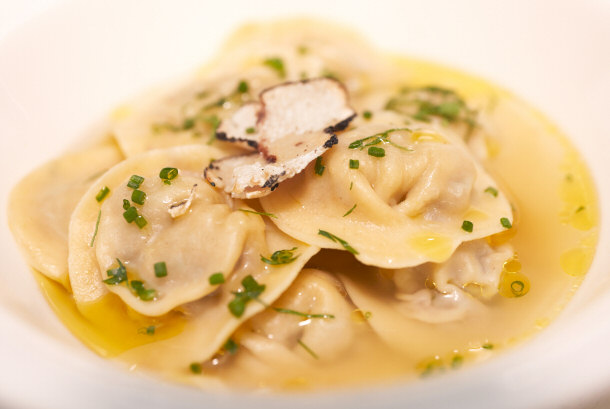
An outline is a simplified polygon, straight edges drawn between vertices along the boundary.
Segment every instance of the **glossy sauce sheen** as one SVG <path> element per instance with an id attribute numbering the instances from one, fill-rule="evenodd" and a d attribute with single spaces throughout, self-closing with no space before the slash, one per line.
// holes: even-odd
<path id="1" fill-rule="evenodd" d="M 407 353 L 395 351 L 384 343 L 372 330 L 367 321 L 380 318 L 354 307 L 351 318 L 355 324 L 356 341 L 349 349 L 333 359 L 318 362 L 313 356 L 309 365 L 296 367 L 267 368 L 263 362 L 257 366 L 255 357 L 238 357 L 249 351 L 241 351 L 224 365 L 204 367 L 203 374 L 194 374 L 187 369 L 160 374 L 165 378 L 195 384 L 205 388 L 215 385 L 218 380 L 232 387 L 267 388 L 274 390 L 312 389 L 369 384 L 398 379 L 411 379 L 457 369 L 472 362 L 483 360 L 526 339 L 546 326 L 559 313 L 578 287 L 591 264 L 597 241 L 599 214 L 592 180 L 579 154 L 563 135 L 542 115 L 504 90 L 485 81 L 443 66 L 400 57 L 391 57 L 401 73 L 395 80 L 396 89 L 406 84 L 413 87 L 433 84 L 454 90 L 475 106 L 483 108 L 488 122 L 494 131 L 486 146 L 490 158 L 482 164 L 509 197 L 517 213 L 512 230 L 492 236 L 489 240 L 498 243 L 509 240 L 517 253 L 518 263 L 506 267 L 511 274 L 523 274 L 529 281 L 529 294 L 518 298 L 496 296 L 486 304 L 492 312 L 483 318 L 471 318 L 443 324 L 418 323 L 417 332 L 435 334 L 431 339 L 422 340 L 421 347 L 412 349 Z M 153 350 L 133 348 L 173 337 L 189 327 L 189 318 L 176 311 L 154 318 L 144 316 L 129 309 L 113 294 L 108 294 L 100 301 L 76 308 L 69 292 L 64 287 L 36 272 L 37 280 L 54 310 L 73 333 L 97 353 L 136 370 L 156 369 Z M 347 272 L 364 284 L 376 279 L 375 269 L 358 263 L 349 253 L 322 249 L 306 266 L 340 274 Z M 436 254 L 444 245 L 442 237 L 421 237 L 412 240 L 425 253 Z M 370 282 L 370 290 L 383 294 L 383 289 Z M 397 339 L 412 335 L 396 333 Z M 367 106 L 356 106 L 359 113 Z M 146 330 L 155 326 L 154 334 Z"/>

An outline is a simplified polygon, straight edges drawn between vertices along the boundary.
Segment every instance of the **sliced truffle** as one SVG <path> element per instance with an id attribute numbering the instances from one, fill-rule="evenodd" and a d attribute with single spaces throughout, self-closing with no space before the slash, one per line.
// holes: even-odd
<path id="1" fill-rule="evenodd" d="M 319 78 L 311 80 L 282 84 L 263 91 L 260 96 L 262 106 L 259 126 L 261 133 L 259 145 L 259 150 L 268 158 L 279 161 L 293 158 L 318 147 L 323 147 L 326 143 L 328 148 L 334 144 L 329 141 L 336 132 L 345 129 L 355 114 L 354 110 L 349 106 L 347 91 L 341 83 L 333 79 L 327 78 Z"/>
<path id="2" fill-rule="evenodd" d="M 245 148 L 254 149 L 258 149 L 259 136 L 260 134 L 257 129 L 258 114 L 261 109 L 261 104 L 257 102 L 249 102 L 240 107 L 231 117 L 222 121 L 216 132 L 217 139 L 235 143 Z"/>
<path id="3" fill-rule="evenodd" d="M 279 183 L 294 176 L 307 167 L 307 165 L 338 142 L 336 133 L 345 129 L 356 114 L 349 105 L 347 91 L 339 81 L 327 78 L 321 78 L 296 82 L 288 82 L 263 91 L 260 96 L 260 110 L 255 114 L 258 118 L 257 131 L 258 135 L 257 144 L 259 154 L 245 155 L 227 158 L 213 162 L 205 171 L 205 177 L 214 186 L 222 188 L 236 198 L 253 198 L 265 196 L 275 189 Z M 226 126 L 224 130 L 242 129 L 245 122 L 232 118 L 232 122 Z M 241 134 L 236 133 L 225 139 L 239 141 Z M 254 110 L 248 107 L 250 116 Z"/>

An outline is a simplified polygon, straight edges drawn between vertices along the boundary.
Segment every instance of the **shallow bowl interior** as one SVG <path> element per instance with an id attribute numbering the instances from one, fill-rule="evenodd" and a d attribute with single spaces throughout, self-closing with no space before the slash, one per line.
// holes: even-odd
<path id="1" fill-rule="evenodd" d="M 480 0 L 461 1 L 385 1 L 367 2 L 311 0 L 307 2 L 256 1 L 225 1 L 211 6 L 195 0 L 138 2 L 109 0 L 63 3 L 9 35 L 0 46 L 0 133 L 2 140 L 2 173 L 5 181 L 0 187 L 0 196 L 5 213 L 8 192 L 20 178 L 36 166 L 58 154 L 119 103 L 151 85 L 189 72 L 212 56 L 226 35 L 241 22 L 285 16 L 306 15 L 325 18 L 355 27 L 376 44 L 388 50 L 442 62 L 485 77 L 515 92 L 549 116 L 569 137 L 585 157 L 596 181 L 602 211 L 602 227 L 597 255 L 589 275 L 568 308 L 543 334 L 487 363 L 428 381 L 295 396 L 260 396 L 206 393 L 129 374 L 98 358 L 76 341 L 54 316 L 36 286 L 4 223 L 1 230 L 2 282 L 0 289 L 0 321 L 3 325 L 0 347 L 0 407 L 64 408 L 131 407 L 135 403 L 143 407 L 210 407 L 320 407 L 431 407 L 507 408 L 536 407 L 581 407 L 603 397 L 602 391 L 610 386 L 610 320 L 610 226 L 606 215 L 610 214 L 610 142 L 605 100 L 610 91 L 610 3 L 602 1 L 553 1 L 491 2 Z"/>

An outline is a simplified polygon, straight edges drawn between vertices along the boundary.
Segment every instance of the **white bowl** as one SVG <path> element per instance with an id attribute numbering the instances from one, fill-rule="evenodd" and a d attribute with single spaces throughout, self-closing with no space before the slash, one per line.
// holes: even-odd
<path id="1" fill-rule="evenodd" d="M 497 408 L 592 407 L 610 386 L 610 253 L 610 224 L 606 216 L 610 213 L 610 129 L 606 99 L 610 92 L 610 1 L 564 1 L 490 2 L 482 0 L 460 1 L 385 1 L 367 2 L 311 0 L 307 2 L 254 1 L 224 1 L 212 5 L 196 0 L 172 1 L 108 1 L 64 2 L 6 37 L 0 45 L 0 133 L 2 140 L 1 174 L 5 176 L 0 192 L 4 209 L 10 189 L 25 173 L 61 152 L 85 130 L 122 101 L 153 84 L 185 73 L 210 58 L 226 35 L 240 22 L 289 15 L 320 16 L 356 27 L 382 48 L 438 61 L 478 74 L 510 89 L 538 107 L 565 131 L 587 160 L 597 184 L 602 214 L 602 227 L 597 255 L 587 278 L 570 305 L 549 328 L 529 342 L 486 363 L 423 382 L 293 396 L 262 396 L 208 393 L 127 373 L 94 355 L 71 336 L 47 306 L 4 224 L 1 230 L 2 278 L 0 288 L 0 407 L 38 408 L 207 407 L 340 407 Z"/>

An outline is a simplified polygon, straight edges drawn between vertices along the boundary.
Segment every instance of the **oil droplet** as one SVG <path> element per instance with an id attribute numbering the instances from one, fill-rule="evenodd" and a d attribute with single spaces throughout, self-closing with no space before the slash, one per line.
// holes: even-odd
<path id="1" fill-rule="evenodd" d="M 528 278 L 524 274 L 517 272 L 503 271 L 500 277 L 500 280 L 498 290 L 501 295 L 507 298 L 512 298 L 521 297 L 525 295 L 529 292 L 530 288 L 530 283 Z"/>
<path id="2" fill-rule="evenodd" d="M 520 272 L 522 267 L 521 263 L 515 258 L 511 258 L 505 262 L 503 266 L 503 270 L 509 272 Z"/>
<path id="3" fill-rule="evenodd" d="M 351 316 L 352 321 L 358 323 L 363 323 L 370 319 L 372 317 L 372 313 L 369 311 L 363 311 L 359 309 L 357 309 L 352 311 Z"/>
<path id="4" fill-rule="evenodd" d="M 471 208 L 464 214 L 463 219 L 466 220 L 473 222 L 475 226 L 480 222 L 484 221 L 490 218 L 489 217 L 486 213 L 485 213 L 473 208 Z"/>
<path id="5" fill-rule="evenodd" d="M 424 255 L 431 261 L 436 262 L 441 262 L 446 260 L 452 253 L 452 242 L 446 237 L 436 235 L 432 233 L 430 234 L 426 234 L 414 237 L 410 240 L 410 244 L 414 251 Z"/>
<path id="6" fill-rule="evenodd" d="M 560 259 L 560 265 L 564 272 L 572 276 L 583 276 L 588 270 L 593 258 L 594 250 L 589 247 L 583 246 L 568 250 L 561 254 Z"/>
<path id="7" fill-rule="evenodd" d="M 427 142 L 446 143 L 445 138 L 438 134 L 430 132 L 414 131 L 411 135 L 411 139 L 413 143 Z"/>

